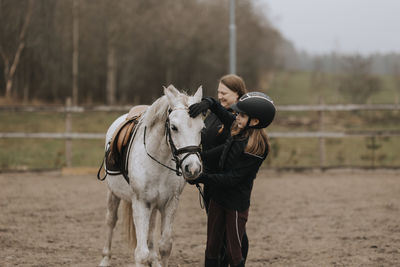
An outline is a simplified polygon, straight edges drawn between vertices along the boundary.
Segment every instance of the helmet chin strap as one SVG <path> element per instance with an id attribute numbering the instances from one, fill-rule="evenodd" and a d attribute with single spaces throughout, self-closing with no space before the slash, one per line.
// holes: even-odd
<path id="1" fill-rule="evenodd" d="M 247 123 L 246 124 L 246 125 L 243 130 L 252 128 L 252 126 L 250 126 L 251 118 L 249 115 Z"/>
<path id="2" fill-rule="evenodd" d="M 248 118 L 248 120 L 245 126 L 242 130 L 243 131 L 247 129 L 248 129 L 257 128 L 255 127 L 259 124 L 257 123 L 256 125 L 252 126 L 250 126 L 251 120 L 252 119 L 249 115 Z"/>

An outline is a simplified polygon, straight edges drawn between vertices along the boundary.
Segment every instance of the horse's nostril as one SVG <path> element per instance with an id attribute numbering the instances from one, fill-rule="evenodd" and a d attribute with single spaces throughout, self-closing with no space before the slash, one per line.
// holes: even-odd
<path id="1" fill-rule="evenodd" d="M 187 164 L 185 167 L 185 172 L 187 172 L 188 174 L 189 170 L 189 166 Z"/>

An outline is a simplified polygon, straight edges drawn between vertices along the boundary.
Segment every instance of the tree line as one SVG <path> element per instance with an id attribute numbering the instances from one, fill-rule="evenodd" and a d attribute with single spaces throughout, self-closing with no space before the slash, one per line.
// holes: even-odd
<path id="1" fill-rule="evenodd" d="M 275 65 L 278 70 L 284 71 L 289 73 L 296 72 L 306 72 L 311 74 L 310 85 L 311 89 L 322 96 L 322 91 L 329 87 L 333 88 L 349 102 L 356 104 L 365 104 L 374 95 L 383 89 L 385 84 L 384 77 L 388 77 L 392 81 L 394 90 L 394 103 L 400 104 L 400 54 L 393 52 L 385 54 L 376 53 L 371 55 L 351 54 L 347 54 L 332 52 L 328 54 L 315 55 L 302 51 L 298 51 L 291 42 L 284 40 L 277 49 L 276 54 L 277 61 Z M 335 80 L 330 82 L 327 74 Z M 319 102 L 323 102 L 322 98 Z"/>
<path id="2" fill-rule="evenodd" d="M 214 94 L 217 84 L 218 78 L 228 72 L 229 28 L 229 0 L 134 0 L 65 0 L 61 1 L 47 0 L 0 0 L 0 96 L 13 100 L 29 102 L 33 100 L 61 103 L 74 94 L 78 104 L 103 103 L 113 104 L 120 103 L 149 103 L 161 95 L 163 85 L 174 84 L 177 88 L 194 90 L 202 84 L 206 94 Z M 256 90 L 264 73 L 271 71 L 276 67 L 277 60 L 276 49 L 283 39 L 261 11 L 257 10 L 251 0 L 239 0 L 236 7 L 237 47 L 237 71 L 245 80 L 250 89 Z"/>

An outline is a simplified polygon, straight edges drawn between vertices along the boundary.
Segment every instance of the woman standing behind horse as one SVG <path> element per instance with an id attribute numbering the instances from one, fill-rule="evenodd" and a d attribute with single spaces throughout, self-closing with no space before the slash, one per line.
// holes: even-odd
<path id="1" fill-rule="evenodd" d="M 227 140 L 230 135 L 230 131 L 229 127 L 224 127 L 224 125 L 219 118 L 212 112 L 207 115 L 204 122 L 205 126 L 202 132 L 201 138 L 203 153 L 203 158 L 202 156 L 204 170 L 208 173 L 214 173 L 218 171 L 219 155 L 212 152 L 219 148 Z M 217 91 L 218 100 L 222 107 L 232 112 L 231 105 L 235 104 L 241 96 L 248 92 L 247 91 L 244 80 L 239 76 L 233 74 L 229 74 L 220 78 Z M 213 189 L 212 185 L 204 184 L 204 198 L 206 211 L 208 214 L 208 207 Z M 242 252 L 243 258 L 247 258 L 248 244 L 247 234 L 244 233 L 242 244 Z M 223 247 L 220 254 L 220 266 L 223 267 L 228 266 L 228 262 L 225 256 L 225 248 Z"/>
<path id="2" fill-rule="evenodd" d="M 226 128 L 230 129 L 231 135 L 223 145 L 214 149 L 211 153 L 220 156 L 218 172 L 212 173 L 203 172 L 203 174 L 193 182 L 202 183 L 213 187 L 211 198 L 208 208 L 207 239 L 205 267 L 219 267 L 218 256 L 224 240 L 226 244 L 226 250 L 229 260 L 230 266 L 245 267 L 245 260 L 242 254 L 242 242 L 249 211 L 251 194 L 253 183 L 260 166 L 267 156 L 269 149 L 267 134 L 262 130 L 271 123 L 275 115 L 275 108 L 270 98 L 261 92 L 251 92 L 242 96 L 237 103 L 231 106 L 233 110 L 237 112 L 237 116 L 228 111 L 214 99 L 210 98 L 203 99 L 201 103 L 195 104 L 189 107 L 190 116 L 195 117 L 208 107 L 221 120 Z M 212 155 L 202 155 L 206 158 Z"/>
<path id="3" fill-rule="evenodd" d="M 205 127 L 202 132 L 201 139 L 203 155 L 213 155 L 212 151 L 217 147 L 225 143 L 226 139 L 230 136 L 230 129 L 224 126 L 220 119 L 212 112 L 207 115 L 204 121 Z M 241 96 L 248 92 L 247 91 L 244 80 L 239 76 L 233 74 L 229 74 L 222 77 L 219 81 L 217 92 L 218 100 L 222 107 L 232 112 L 231 105 L 235 104 Z M 214 159 L 210 157 L 203 157 L 203 167 L 206 172 L 216 172 L 218 169 L 218 162 L 219 158 Z M 205 185 L 204 190 L 205 205 L 207 212 L 210 198 L 210 191 L 212 191 L 212 187 Z"/>

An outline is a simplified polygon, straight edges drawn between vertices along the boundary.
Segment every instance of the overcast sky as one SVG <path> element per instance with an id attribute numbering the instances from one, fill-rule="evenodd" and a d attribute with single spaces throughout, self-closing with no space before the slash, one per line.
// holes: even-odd
<path id="1" fill-rule="evenodd" d="M 345 53 L 350 53 L 357 52 L 363 54 L 368 54 L 376 52 L 400 52 L 400 0 L 256 0 L 260 6 L 265 11 L 272 22 L 281 32 L 284 36 L 295 44 L 296 48 L 304 50 L 311 53 L 322 53 L 334 51 Z"/>

